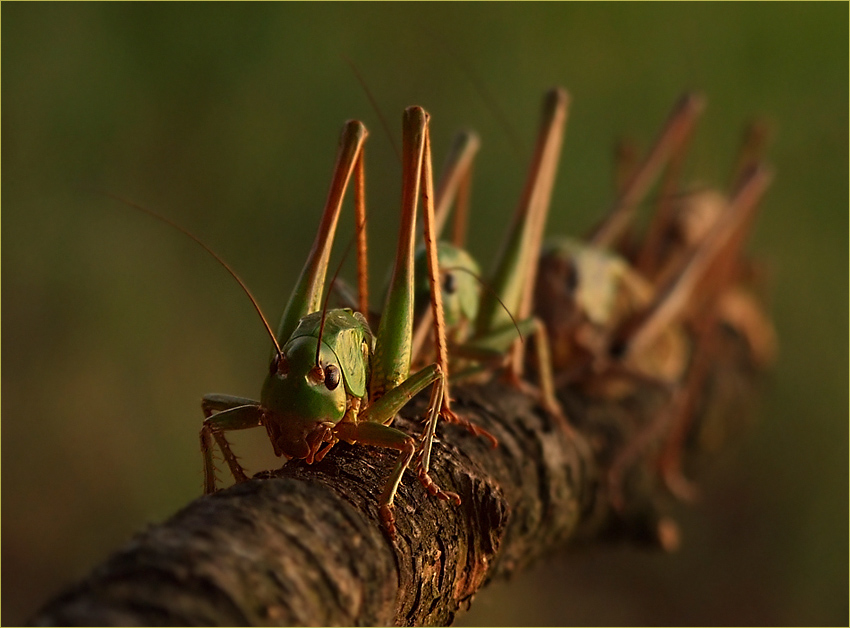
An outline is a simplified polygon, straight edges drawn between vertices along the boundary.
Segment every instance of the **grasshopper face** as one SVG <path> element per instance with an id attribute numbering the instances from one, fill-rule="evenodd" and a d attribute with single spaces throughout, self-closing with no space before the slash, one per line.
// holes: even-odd
<path id="1" fill-rule="evenodd" d="M 290 458 L 309 458 L 321 441 L 344 416 L 347 400 L 347 396 L 342 373 L 336 354 L 323 343 L 316 364 L 317 337 L 301 336 L 293 339 L 284 346 L 282 357 L 275 356 L 262 391 L 261 403 L 264 411 L 264 422 L 277 456 L 283 454 Z"/>
<path id="2" fill-rule="evenodd" d="M 627 270 L 625 262 L 613 254 L 570 238 L 559 238 L 550 243 L 540 261 L 536 292 L 536 302 L 537 312 L 547 326 L 552 338 L 553 359 L 556 366 L 561 367 L 568 365 L 576 352 L 588 350 L 592 353 L 601 350 L 604 335 L 610 331 L 628 314 L 631 307 L 628 286 L 623 280 Z M 599 340 L 590 346 L 582 347 L 576 346 L 576 330 L 581 327 L 588 329 L 589 340 Z"/>
<path id="3" fill-rule="evenodd" d="M 653 295 L 652 286 L 627 265 L 624 260 L 615 254 L 573 239 L 560 238 L 552 242 L 540 260 L 535 297 L 537 314 L 544 321 L 551 336 L 553 362 L 557 368 L 566 368 L 577 359 L 598 359 L 608 354 L 612 335 L 623 322 L 649 304 Z M 630 366 L 640 372 L 665 381 L 675 381 L 680 376 L 687 357 L 687 343 L 679 326 L 673 326 L 660 336 L 650 349 L 634 357 Z"/>
<path id="4" fill-rule="evenodd" d="M 439 241 L 437 245 L 438 261 L 440 270 L 443 310 L 445 323 L 453 340 L 459 341 L 464 339 L 464 330 L 477 319 L 481 288 L 479 282 L 481 271 L 479 265 L 466 251 L 445 241 Z M 415 261 L 415 300 L 417 316 L 429 308 L 430 290 L 427 270 L 425 248 L 417 250 Z"/>

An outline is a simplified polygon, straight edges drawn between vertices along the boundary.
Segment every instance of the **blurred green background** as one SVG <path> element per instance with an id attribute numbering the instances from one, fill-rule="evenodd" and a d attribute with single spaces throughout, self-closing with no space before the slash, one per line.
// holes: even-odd
<path id="1" fill-rule="evenodd" d="M 705 499 L 677 512 L 684 534 L 682 551 L 669 557 L 623 547 L 565 552 L 525 574 L 483 590 L 461 622 L 491 624 L 848 624 L 848 275 L 848 7 L 846 3 L 475 4 L 58 4 L 4 3 L 2 10 L 2 335 L 2 570 L 2 624 L 20 624 L 51 595 L 89 570 L 146 525 L 162 520 L 201 493 L 200 398 L 206 391 L 256 396 L 266 367 L 269 344 L 249 304 L 223 272 L 184 237 L 90 190 L 104 190 L 143 202 L 193 230 L 235 266 L 276 322 L 313 237 L 328 184 L 339 129 L 346 118 L 362 118 L 373 132 L 367 148 L 367 185 L 376 291 L 393 252 L 401 171 L 388 138 L 344 59 L 355 61 L 392 127 L 396 144 L 402 107 L 419 103 L 431 111 L 435 159 L 439 165 L 455 130 L 468 125 L 484 140 L 476 171 L 470 248 L 483 260 L 492 259 L 520 191 L 543 90 L 556 83 L 571 90 L 573 103 L 548 232 L 584 233 L 611 200 L 611 147 L 625 133 L 645 147 L 684 88 L 703 89 L 709 102 L 689 163 L 693 179 L 725 185 L 742 124 L 753 114 L 768 114 L 779 130 L 770 158 L 778 171 L 750 249 L 769 262 L 781 357 L 764 390 L 757 426 L 725 451 L 701 479 Z M 263 432 L 238 434 L 235 445 L 253 472 L 277 464 Z M 342 219 L 338 242 L 347 242 L 353 221 Z"/>

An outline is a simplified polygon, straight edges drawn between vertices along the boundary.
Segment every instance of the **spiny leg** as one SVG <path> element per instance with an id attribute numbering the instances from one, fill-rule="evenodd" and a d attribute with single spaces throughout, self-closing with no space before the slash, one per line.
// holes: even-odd
<path id="1" fill-rule="evenodd" d="M 537 280 L 538 262 L 541 253 L 542 241 L 558 164 L 569 102 L 567 93 L 556 90 L 549 96 L 552 100 L 544 105 L 544 114 L 538 142 L 540 153 L 538 181 L 534 186 L 538 191 L 532 194 L 537 197 L 528 216 L 531 223 L 531 233 L 520 260 L 521 265 L 517 270 L 524 280 L 516 314 L 520 320 L 531 320 L 537 349 L 536 358 L 541 386 L 541 401 L 545 409 L 567 433 L 572 433 L 554 392 L 553 370 L 549 341 L 546 329 L 542 322 L 532 315 L 534 296 L 534 287 Z M 525 362 L 525 353 L 522 343 L 514 341 L 510 353 L 510 378 L 518 382 L 522 378 Z"/>
<path id="2" fill-rule="evenodd" d="M 738 333 L 745 338 L 754 364 L 763 369 L 768 367 L 776 361 L 778 350 L 778 344 L 775 330 L 772 322 L 760 305 L 754 295 L 744 288 L 734 286 L 725 290 L 721 296 L 717 305 L 718 316 L 722 322 L 728 325 Z"/>
<path id="3" fill-rule="evenodd" d="M 452 237 L 451 242 L 456 246 L 461 247 L 465 245 L 468 225 L 469 210 L 471 191 L 473 165 L 471 163 L 463 179 L 462 179 L 458 188 L 456 205 L 452 227 Z"/>
<path id="4" fill-rule="evenodd" d="M 434 197 L 434 221 L 433 238 L 439 238 L 447 220 L 451 206 L 455 205 L 453 229 L 453 244 L 458 247 L 462 246 L 465 239 L 465 230 L 468 217 L 469 189 L 471 185 L 472 165 L 480 144 L 477 134 L 465 130 L 457 135 L 444 165 Z M 419 362 L 428 334 L 434 325 L 433 309 L 429 308 L 423 312 L 414 330 L 412 346 L 412 361 Z"/>
<path id="5" fill-rule="evenodd" d="M 430 468 L 430 458 L 434 437 L 435 439 L 436 427 L 446 389 L 447 383 L 445 379 L 440 379 L 432 387 L 431 396 L 429 401 L 426 424 L 421 441 L 419 458 L 417 463 L 420 480 L 425 476 Z M 430 494 L 433 483 L 428 477 L 429 483 L 426 487 Z"/>
<path id="6" fill-rule="evenodd" d="M 539 318 L 533 316 L 535 347 L 535 361 L 540 382 L 540 402 L 544 409 L 555 421 L 562 431 L 569 436 L 574 436 L 575 432 L 569 424 L 568 420 L 561 406 L 556 397 L 553 368 L 549 338 L 545 325 Z"/>
<path id="7" fill-rule="evenodd" d="M 361 413 L 359 423 L 344 422 L 339 424 L 336 435 L 339 439 L 397 449 L 402 452 L 381 497 L 381 517 L 391 536 L 394 530 L 392 511 L 393 500 L 403 473 L 408 467 L 417 449 L 414 439 L 401 431 L 384 424 L 391 421 L 397 412 L 422 390 L 432 383 L 432 403 L 429 410 L 429 420 L 426 426 L 426 438 L 436 419 L 436 414 L 439 410 L 439 395 L 445 385 L 445 381 L 438 366 L 434 364 L 422 369 L 397 386 L 389 390 L 380 398 Z M 425 470 L 419 468 L 418 475 L 421 483 L 432 496 L 460 504 L 460 499 L 457 494 L 441 490 L 433 481 Z"/>
<path id="8" fill-rule="evenodd" d="M 683 501 L 692 501 L 699 495 L 695 485 L 685 477 L 682 467 L 682 461 L 685 442 L 692 425 L 699 401 L 709 374 L 709 367 L 716 353 L 716 342 L 719 321 L 715 312 L 709 311 L 693 325 L 696 342 L 694 354 L 681 394 L 677 396 L 677 403 L 673 405 L 670 425 L 658 463 L 662 477 L 671 493 Z"/>
<path id="9" fill-rule="evenodd" d="M 410 371 L 412 351 L 412 332 L 414 312 L 414 252 L 416 213 L 419 195 L 425 132 L 428 114 L 420 107 L 411 107 L 405 110 L 403 119 L 402 180 L 402 205 L 397 248 L 390 284 L 376 334 L 375 352 L 372 361 L 372 372 L 369 395 L 371 400 L 377 400 L 387 391 L 397 386 L 407 379 Z"/>
<path id="10" fill-rule="evenodd" d="M 213 411 L 208 407 L 204 406 L 205 418 L 200 434 L 201 449 L 204 462 L 204 490 L 205 494 L 213 493 L 217 490 L 216 486 L 215 471 L 212 453 L 212 438 L 218 444 L 224 458 L 237 482 L 246 481 L 248 478 L 231 449 L 224 435 L 225 431 L 239 430 L 262 426 L 262 408 L 257 405 L 242 405 L 223 410 L 214 414 L 207 414 Z"/>
<path id="11" fill-rule="evenodd" d="M 430 288 L 429 293 L 433 320 L 434 338 L 434 344 L 436 352 L 436 363 L 439 367 L 444 378 L 449 378 L 448 354 L 442 296 L 442 288 L 439 276 L 440 271 L 437 256 L 437 233 L 435 225 L 433 177 L 431 158 L 431 150 L 429 129 L 426 122 L 424 129 L 424 145 L 423 156 L 420 174 L 422 182 L 423 216 L 423 236 L 425 241 L 426 257 L 429 284 Z M 440 393 L 441 400 L 440 411 L 445 414 L 451 412 L 448 394 Z"/>
<path id="12" fill-rule="evenodd" d="M 569 100 L 568 94 L 563 89 L 553 89 L 546 96 L 533 158 L 530 165 L 522 195 L 514 215 L 508 235 L 496 262 L 491 285 L 493 293 L 483 292 L 475 329 L 475 337 L 484 336 L 510 322 L 510 316 L 503 309 L 504 305 L 518 319 L 528 318 L 521 311 L 528 282 L 527 273 L 534 274 L 539 253 L 539 240 L 544 229 L 562 142 Z"/>
<path id="13" fill-rule="evenodd" d="M 556 87 L 547 93 L 544 100 L 537 140 L 521 198 L 516 210 L 507 238 L 497 259 L 491 283 L 492 291 L 483 293 L 472 339 L 485 337 L 516 319 L 521 320 L 528 318 L 531 310 L 532 291 L 537 271 L 537 263 L 560 155 L 569 102 L 569 96 L 565 90 Z M 510 380 L 519 382 L 523 369 L 523 352 L 519 341 L 513 341 L 505 351 L 509 356 Z"/>
<path id="14" fill-rule="evenodd" d="M 743 132 L 735 166 L 732 173 L 731 182 L 731 189 L 737 189 L 748 172 L 763 161 L 765 153 L 775 134 L 775 128 L 767 120 L 757 119 L 748 123 Z"/>
<path id="15" fill-rule="evenodd" d="M 431 494 L 440 496 L 444 493 L 433 482 L 428 475 L 431 450 L 438 417 L 442 416 L 448 420 L 472 426 L 469 422 L 461 419 L 451 410 L 448 387 L 449 365 L 441 286 L 437 253 L 437 227 L 435 219 L 434 192 L 430 135 L 427 116 L 422 127 L 422 152 L 421 167 L 418 174 L 421 180 L 423 224 L 430 297 L 436 355 L 435 361 L 440 373 L 440 378 L 434 385 L 425 434 L 421 444 L 419 474 L 420 480 Z M 478 432 L 485 434 L 495 441 L 494 437 L 481 428 L 477 428 Z"/>
<path id="16" fill-rule="evenodd" d="M 474 158 L 480 146 L 480 141 L 477 135 L 470 131 L 462 131 L 456 135 L 448 156 L 441 172 L 434 199 L 435 228 L 436 236 L 441 237 L 451 206 L 455 206 L 452 241 L 455 246 L 463 247 L 465 243 L 466 222 L 468 218 L 468 203 Z"/>
<path id="17" fill-rule="evenodd" d="M 448 421 L 465 426 L 473 435 L 486 437 L 494 448 L 498 444 L 494 436 L 482 428 L 458 416 L 451 408 L 451 399 L 448 387 L 449 363 L 442 295 L 442 287 L 439 275 L 440 271 L 437 256 L 437 246 L 438 226 L 435 222 L 432 162 L 431 156 L 430 134 L 426 125 L 421 175 L 423 183 L 423 235 L 425 242 L 431 306 L 430 311 L 434 334 L 434 344 L 436 351 L 436 362 L 443 374 L 443 380 L 438 394 L 440 402 L 438 406 L 439 415 Z M 420 479 L 426 477 L 437 417 L 432 408 L 432 416 L 427 423 L 431 435 L 423 439 L 420 459 L 427 462 L 420 469 Z"/>
<path id="18" fill-rule="evenodd" d="M 380 518 L 390 538 L 395 537 L 395 518 L 393 514 L 393 502 L 404 472 L 408 468 L 415 453 L 416 446 L 413 438 L 394 428 L 369 421 L 359 423 L 341 423 L 338 427 L 337 434 L 339 438 L 348 442 L 394 449 L 400 451 L 393 470 L 378 500 Z"/>
<path id="19" fill-rule="evenodd" d="M 628 184 L 633 178 L 638 166 L 639 153 L 637 145 L 633 140 L 626 138 L 621 138 L 614 147 L 614 164 L 613 168 L 615 193 L 618 197 L 626 189 Z M 632 222 L 625 230 L 615 250 L 625 258 L 631 259 L 638 246 L 635 226 Z"/>
<path id="20" fill-rule="evenodd" d="M 632 180 L 637 169 L 638 159 L 638 147 L 632 139 L 624 137 L 617 141 L 614 147 L 614 187 L 618 197 L 625 189 L 627 184 Z"/>
<path id="21" fill-rule="evenodd" d="M 365 189 L 365 167 L 363 154 L 361 150 L 355 164 L 355 179 L 354 183 L 355 199 L 355 224 L 357 244 L 358 290 L 358 309 L 364 316 L 368 316 L 369 308 L 368 283 L 368 260 L 366 222 Z"/>

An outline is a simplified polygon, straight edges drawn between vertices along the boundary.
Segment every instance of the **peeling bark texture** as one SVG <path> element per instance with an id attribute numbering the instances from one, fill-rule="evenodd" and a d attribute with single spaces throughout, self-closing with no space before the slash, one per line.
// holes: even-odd
<path id="1" fill-rule="evenodd" d="M 82 581 L 49 603 L 32 622 L 41 625 L 448 625 L 488 580 L 511 575 L 563 544 L 623 541 L 669 546 L 672 523 L 663 514 L 666 496 L 654 464 L 660 438 L 646 445 L 624 477 L 622 511 L 612 508 L 606 478 L 611 461 L 628 444 L 647 432 L 647 427 L 664 409 L 666 394 L 646 387 L 620 402 L 589 399 L 568 386 L 559 393 L 576 433 L 570 436 L 559 430 L 530 398 L 497 381 L 486 385 L 455 387 L 454 410 L 492 432 L 500 441 L 497 449 L 458 426 L 441 425 L 432 462 L 433 478 L 445 489 L 458 492 L 464 502 L 458 507 L 429 497 L 412 472 L 405 475 L 396 500 L 397 537 L 390 542 L 379 525 L 377 497 L 393 465 L 395 451 L 340 444 L 320 463 L 309 466 L 297 461 L 211 496 L 197 499 L 167 521 L 141 533 Z M 686 467 L 689 471 L 740 425 L 758 380 L 739 341 L 725 336 L 707 383 L 686 450 Z M 411 433 L 419 433 L 419 422 L 402 417 L 394 424 Z M 404 417 L 421 417 L 424 405 L 420 400 L 404 411 Z"/>

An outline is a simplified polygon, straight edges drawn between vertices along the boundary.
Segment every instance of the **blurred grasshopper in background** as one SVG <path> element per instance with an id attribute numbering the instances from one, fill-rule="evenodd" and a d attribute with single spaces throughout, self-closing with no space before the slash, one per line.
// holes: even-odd
<path id="1" fill-rule="evenodd" d="M 619 397 L 632 391 L 636 381 L 655 382 L 674 392 L 670 406 L 662 415 L 664 426 L 686 423 L 694 405 L 694 394 L 702 388 L 714 320 L 701 320 L 688 329 L 682 324 L 729 284 L 731 269 L 751 225 L 760 199 L 771 178 L 753 159 L 739 170 L 730 200 L 724 199 L 711 224 L 680 249 L 659 255 L 659 235 L 669 231 L 670 216 L 678 216 L 683 229 L 687 213 L 666 208 L 674 194 L 684 146 L 703 107 L 702 97 L 688 93 L 681 99 L 645 161 L 638 168 L 618 167 L 620 186 L 613 208 L 585 241 L 566 238 L 553 239 L 543 254 L 535 293 L 535 310 L 551 332 L 554 362 L 560 383 L 575 382 L 590 394 Z M 662 185 L 661 202 L 643 246 L 623 244 L 638 206 L 668 161 L 668 175 Z M 638 438 L 613 462 L 609 479 L 614 504 L 622 505 L 621 482 L 623 470 L 645 444 L 646 438 Z M 683 496 L 680 470 L 672 467 L 663 471 L 669 487 L 676 493 Z M 636 248 L 630 259 L 615 252 L 618 246 L 622 249 Z M 656 424 L 647 429 L 650 434 L 662 429 Z"/>
<path id="2" fill-rule="evenodd" d="M 666 421 L 671 426 L 659 459 L 660 472 L 671 492 L 682 499 L 694 499 L 697 493 L 692 483 L 686 480 L 682 468 L 682 454 L 716 347 L 721 325 L 729 328 L 746 342 L 751 364 L 762 371 L 776 361 L 777 343 L 774 327 L 752 290 L 761 282 L 756 264 L 742 255 L 743 245 L 754 223 L 757 200 L 749 207 L 738 205 L 739 215 L 729 213 L 736 194 L 759 167 L 772 130 L 766 122 L 754 121 L 745 128 L 728 193 L 705 187 L 682 192 L 674 188 L 682 159 L 678 154 L 671 164 L 659 202 L 643 244 L 630 255 L 636 267 L 657 286 L 672 286 L 679 271 L 697 250 L 705 248 L 706 267 L 696 279 L 682 317 L 695 341 L 686 381 L 676 392 Z M 718 237 L 711 232 L 725 223 L 731 234 L 723 247 L 710 255 L 710 243 Z"/>
<path id="3" fill-rule="evenodd" d="M 762 162 L 765 150 L 773 131 L 765 121 L 757 120 L 745 126 L 728 193 L 709 187 L 690 186 L 690 190 L 681 191 L 673 187 L 678 176 L 681 155 L 677 155 L 671 164 L 667 178 L 671 183 L 660 193 L 658 206 L 643 243 L 629 257 L 639 272 L 657 285 L 662 285 L 678 272 L 687 256 L 707 238 L 710 231 L 724 216 L 730 197 L 748 174 Z M 717 257 L 731 264 L 728 278 L 714 270 L 706 272 L 706 280 L 717 287 L 713 307 L 721 321 L 736 330 L 746 340 L 753 363 L 760 368 L 765 368 L 774 362 L 777 350 L 773 326 L 750 290 L 760 282 L 759 271 L 754 262 L 741 256 L 743 243 L 752 227 L 751 220 L 741 227 L 736 241 Z"/>
<path id="4" fill-rule="evenodd" d="M 508 365 L 507 376 L 516 386 L 529 389 L 521 380 L 523 360 L 515 358 L 522 335 L 535 337 L 541 385 L 540 392 L 534 390 L 547 412 L 569 431 L 568 425 L 555 395 L 546 332 L 540 320 L 531 314 L 531 300 L 541 241 L 559 160 L 569 101 L 567 91 L 556 87 L 545 95 L 536 146 L 520 202 L 489 281 L 482 283 L 480 269 L 472 256 L 463 249 L 473 157 L 479 146 L 478 137 L 470 132 L 459 133 L 447 161 L 436 196 L 436 227 L 438 235 L 442 230 L 454 201 L 456 205 L 452 243 L 441 241 L 437 247 L 448 337 L 451 344 L 453 381 L 463 379 L 496 365 Z M 424 301 L 429 290 L 423 251 L 417 260 L 417 295 L 420 317 L 414 337 L 414 359 L 427 360 L 432 356 L 426 340 L 431 323 L 431 312 L 425 310 Z M 447 395 L 442 402 L 447 406 L 451 401 Z"/>
<path id="5" fill-rule="evenodd" d="M 129 204 L 179 229 L 204 247 L 230 272 L 251 300 L 274 344 L 268 374 L 262 388 L 260 401 L 220 394 L 205 395 L 202 402 L 205 419 L 200 435 L 204 466 L 204 492 L 217 491 L 212 442 L 217 444 L 237 483 L 249 480 L 224 435 L 228 431 L 265 427 L 276 455 L 306 460 L 308 464 L 320 461 L 339 440 L 399 450 L 395 467 L 379 499 L 380 517 L 390 537 L 394 535 L 393 501 L 403 474 L 419 451 L 416 468 L 420 481 L 431 495 L 460 504 L 457 494 L 442 491 L 431 479 L 427 471 L 433 435 L 446 392 L 447 360 L 433 226 L 433 189 L 428 114 L 420 107 L 409 107 L 403 117 L 403 178 L 401 223 L 392 281 L 377 331 L 374 335 L 363 313 L 347 309 L 326 309 L 322 298 L 332 245 L 346 187 L 354 173 L 360 286 L 365 286 L 365 202 L 363 190 L 363 146 L 368 132 L 359 121 L 349 121 L 343 129 L 329 193 L 313 245 L 275 335 L 254 298 L 233 270 L 201 241 L 171 221 L 133 203 Z M 414 248 L 417 206 L 420 193 L 424 201 L 425 246 L 431 252 L 429 268 L 436 360 L 411 375 L 411 338 L 413 323 Z M 426 436 L 418 448 L 412 437 L 390 426 L 397 412 L 430 384 L 432 392 L 427 415 Z M 366 311 L 367 297 L 361 290 L 360 307 Z"/>
<path id="6" fill-rule="evenodd" d="M 686 343 L 679 329 L 665 328 L 650 350 L 633 357 L 632 363 L 612 362 L 609 357 L 613 335 L 623 321 L 631 315 L 649 306 L 654 295 L 651 283 L 613 249 L 626 232 L 642 199 L 660 174 L 665 164 L 680 146 L 684 144 L 703 108 L 702 98 L 689 93 L 677 104 L 651 150 L 642 164 L 627 176 L 609 213 L 586 240 L 562 236 L 550 238 L 540 259 L 540 268 L 535 293 L 535 312 L 542 318 L 550 333 L 554 365 L 559 371 L 559 381 L 581 381 L 589 387 L 601 385 L 599 378 L 585 378 L 587 371 L 597 373 L 610 366 L 666 381 L 678 381 L 687 358 Z M 613 394 L 614 386 L 606 381 L 605 394 Z"/>

